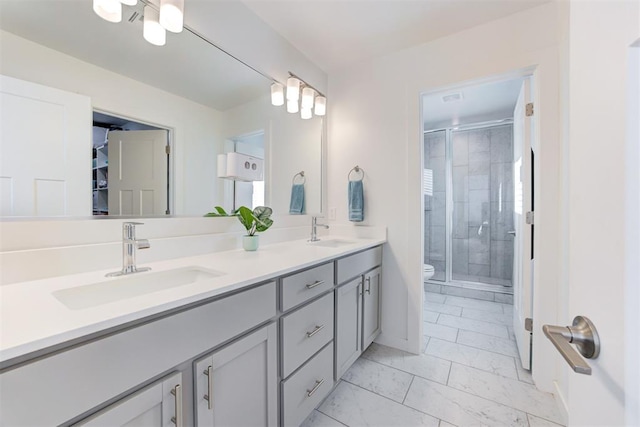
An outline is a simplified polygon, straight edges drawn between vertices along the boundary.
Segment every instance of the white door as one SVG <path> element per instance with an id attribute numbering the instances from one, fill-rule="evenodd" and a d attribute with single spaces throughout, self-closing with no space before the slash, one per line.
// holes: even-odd
<path id="1" fill-rule="evenodd" d="M 640 335 L 637 322 L 639 308 L 637 272 L 639 260 L 630 258 L 631 247 L 638 239 L 637 197 L 640 185 L 637 179 L 638 161 L 638 132 L 637 83 L 640 79 L 637 55 L 633 61 L 632 44 L 640 45 L 640 3 L 636 1 L 571 2 L 569 36 L 571 55 L 568 63 L 570 90 L 568 96 L 568 161 L 566 172 L 569 186 L 566 201 L 568 211 L 567 225 L 568 299 L 558 317 L 559 326 L 569 325 L 576 315 L 587 316 L 598 330 L 601 345 L 600 354 L 596 359 L 586 359 L 592 370 L 591 376 L 574 373 L 558 353 L 557 359 L 568 382 L 567 397 L 570 426 L 637 426 L 640 419 L 631 417 L 632 412 L 638 413 L 638 366 L 640 362 L 637 352 Z M 626 146 L 636 153 L 635 158 L 626 155 Z M 636 216 L 625 215 L 635 210 Z M 629 300 L 634 291 L 636 300 Z M 628 316 L 625 320 L 625 302 Z M 635 61 L 635 71 L 630 69 Z"/>
<path id="2" fill-rule="evenodd" d="M 513 178 L 515 195 L 514 200 L 514 258 L 513 281 L 514 301 L 513 320 L 514 332 L 522 366 L 526 369 L 531 369 L 531 332 L 525 328 L 525 319 L 532 317 L 532 286 L 531 225 L 526 223 L 526 213 L 531 211 L 531 161 L 532 117 L 526 117 L 526 105 L 531 102 L 530 95 L 530 84 L 529 79 L 524 79 L 514 111 L 513 168 Z"/>
<path id="3" fill-rule="evenodd" d="M 91 144 L 92 132 L 91 103 L 88 97 L 0 75 L 0 216 L 91 216 Z"/>
<path id="4" fill-rule="evenodd" d="M 109 215 L 146 216 L 152 216 L 163 215 L 167 213 L 167 196 L 168 170 L 166 149 L 168 141 L 168 134 L 166 130 L 147 130 L 143 131 L 113 131 L 108 133 L 108 160 L 109 164 L 108 189 L 108 203 Z"/>

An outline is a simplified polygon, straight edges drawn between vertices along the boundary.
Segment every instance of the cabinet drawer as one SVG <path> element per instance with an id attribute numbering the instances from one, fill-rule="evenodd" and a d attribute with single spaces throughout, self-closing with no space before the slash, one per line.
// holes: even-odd
<path id="1" fill-rule="evenodd" d="M 334 326 L 334 294 L 330 293 L 316 301 L 282 318 L 282 364 L 283 368 L 282 375 L 284 379 L 333 338 Z"/>
<path id="2" fill-rule="evenodd" d="M 364 273 L 381 264 L 382 260 L 382 247 L 380 246 L 337 260 L 337 280 L 338 284 L 342 284 L 342 283 Z"/>
<path id="3" fill-rule="evenodd" d="M 283 278 L 281 282 L 282 290 L 282 311 L 285 311 L 304 302 L 332 288 L 334 284 L 334 264 L 331 262 Z"/>
<path id="4" fill-rule="evenodd" d="M 293 426 L 299 426 L 311 412 L 324 398 L 331 390 L 333 386 L 333 343 L 326 347 L 293 376 L 282 383 L 283 417 L 283 423 L 285 427 Z"/>

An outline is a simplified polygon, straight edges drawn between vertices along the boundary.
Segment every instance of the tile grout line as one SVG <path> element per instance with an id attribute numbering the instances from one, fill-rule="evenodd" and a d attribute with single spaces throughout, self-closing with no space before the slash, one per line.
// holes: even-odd
<path id="1" fill-rule="evenodd" d="M 416 376 L 414 374 L 411 379 L 411 381 L 403 399 L 401 403 L 403 406 L 406 399 L 410 389 Z"/>
<path id="2" fill-rule="evenodd" d="M 321 411 L 321 410 L 316 408 L 315 410 L 333 420 L 346 427 L 350 427 L 349 425 L 342 422 Z"/>
<path id="3" fill-rule="evenodd" d="M 435 380 L 423 377 L 423 376 L 415 374 L 411 372 L 403 370 L 393 366 L 364 357 L 366 359 L 371 362 L 376 363 L 385 367 L 393 369 L 410 375 L 414 377 L 419 377 L 419 378 L 435 382 L 436 383 L 446 385 L 436 380 Z M 432 355 L 428 355 L 425 353 L 421 353 L 421 355 L 423 355 L 436 358 L 447 362 L 452 363 L 451 361 Z M 344 380 L 341 377 L 341 380 L 345 381 L 347 380 Z M 426 352 L 426 347 L 425 350 Z"/>

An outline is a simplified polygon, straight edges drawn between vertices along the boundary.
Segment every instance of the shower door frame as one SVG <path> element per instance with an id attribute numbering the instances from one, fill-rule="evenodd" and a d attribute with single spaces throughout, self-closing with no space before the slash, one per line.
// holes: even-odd
<path id="1" fill-rule="evenodd" d="M 453 146 L 452 137 L 454 131 L 462 131 L 475 130 L 495 127 L 503 125 L 513 125 L 514 121 L 513 118 L 500 119 L 455 126 L 426 130 L 422 135 L 445 131 L 445 193 L 446 197 L 445 202 L 445 277 L 444 281 L 429 279 L 429 282 L 447 285 L 458 284 L 486 287 L 498 287 L 503 290 L 509 290 L 513 291 L 513 287 L 496 284 L 492 284 L 480 282 L 476 282 L 453 279 L 453 211 L 454 207 L 453 182 Z M 517 244 L 517 239 L 514 239 L 514 245 Z"/>

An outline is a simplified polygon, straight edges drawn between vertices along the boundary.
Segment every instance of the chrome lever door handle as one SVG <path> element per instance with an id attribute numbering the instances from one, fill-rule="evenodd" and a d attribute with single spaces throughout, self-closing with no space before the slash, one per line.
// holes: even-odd
<path id="1" fill-rule="evenodd" d="M 600 343 L 598 334 L 596 329 L 592 322 L 587 318 L 583 316 L 575 316 L 572 326 L 560 327 L 562 326 L 543 325 L 543 331 L 546 337 L 550 339 L 552 343 L 575 372 L 582 374 L 591 375 L 592 371 L 591 368 L 581 356 L 590 359 L 594 359 L 598 357 L 600 349 Z M 578 351 L 571 346 L 571 343 L 575 345 Z"/>

